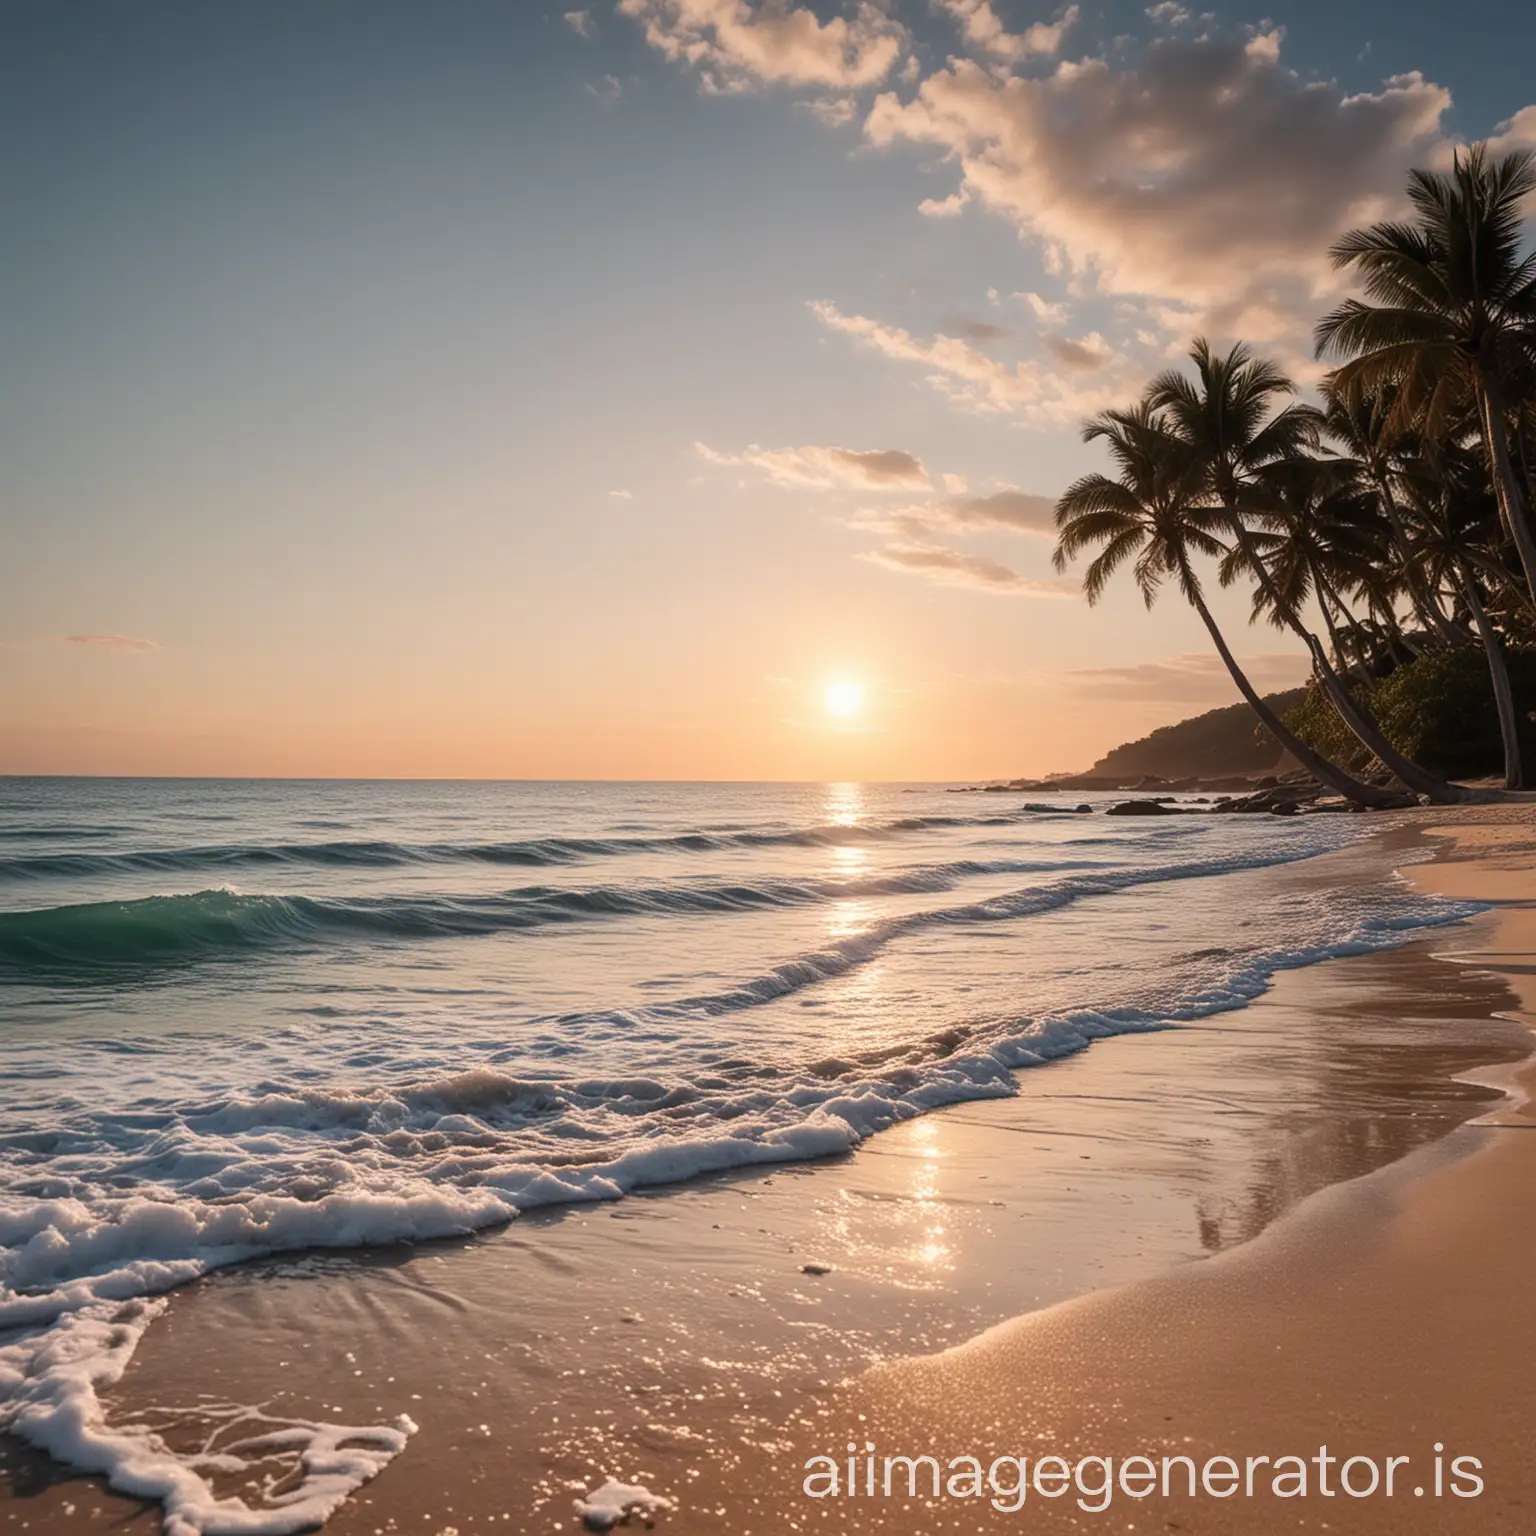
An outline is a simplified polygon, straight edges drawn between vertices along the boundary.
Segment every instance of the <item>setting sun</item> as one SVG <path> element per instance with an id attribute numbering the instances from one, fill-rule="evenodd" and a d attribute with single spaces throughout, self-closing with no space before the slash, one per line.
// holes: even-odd
<path id="1" fill-rule="evenodd" d="M 826 686 L 825 701 L 827 711 L 838 718 L 849 718 L 859 713 L 863 706 L 865 689 L 862 684 L 849 681 L 835 681 Z"/>

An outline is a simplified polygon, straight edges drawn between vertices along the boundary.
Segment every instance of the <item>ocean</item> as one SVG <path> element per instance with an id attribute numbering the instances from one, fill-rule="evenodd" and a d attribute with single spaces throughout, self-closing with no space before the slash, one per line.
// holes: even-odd
<path id="1" fill-rule="evenodd" d="M 1124 1033 L 1151 1033 L 1245 1005 L 1279 969 L 1390 946 L 1477 909 L 1413 895 L 1361 816 L 1105 817 L 1106 796 L 958 793 L 944 786 L 438 783 L 6 779 L 0 785 L 0 1426 L 76 1465 L 110 1472 L 163 1500 L 173 1536 L 220 1529 L 202 1472 L 139 1430 L 106 1423 L 97 1393 L 119 1375 L 171 1289 L 212 1269 L 287 1250 L 358 1247 L 486 1229 L 537 1206 L 608 1200 L 712 1171 L 826 1156 L 940 1106 L 1015 1093 L 1019 1074 Z M 405 1419 L 335 1433 L 311 1423 L 309 1475 L 240 1531 L 298 1531 L 399 1452 L 414 1427 Z M 1265 878 L 1271 867 L 1342 852 L 1359 861 L 1349 880 L 1309 887 Z"/>

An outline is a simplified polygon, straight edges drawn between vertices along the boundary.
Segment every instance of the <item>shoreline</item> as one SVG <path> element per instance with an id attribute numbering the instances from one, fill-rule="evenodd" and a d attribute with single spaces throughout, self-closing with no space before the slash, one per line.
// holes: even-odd
<path id="1" fill-rule="evenodd" d="M 572 1276 L 589 1283 L 615 1250 L 612 1230 L 601 1230 L 609 1219 L 631 1223 L 631 1235 L 652 1244 L 643 1256 L 652 1274 L 673 1264 L 666 1245 L 680 1243 L 687 1263 L 700 1277 L 686 1303 L 698 1306 L 703 1320 L 695 1331 L 725 1342 L 739 1336 L 744 1314 L 772 1340 L 800 1339 L 798 1371 L 749 1370 L 738 1361 L 752 1401 L 745 1423 L 734 1423 L 729 1407 L 713 1392 L 694 1418 L 711 1426 L 702 1432 L 686 1423 L 650 1426 L 654 1434 L 606 1435 L 578 1429 L 560 1438 L 559 1454 L 551 1456 L 548 1442 L 531 1448 L 497 1443 L 508 1426 L 502 1423 L 482 1437 L 476 1416 L 495 1419 L 489 1400 L 495 1396 L 494 1372 L 458 1393 L 438 1379 L 434 1409 L 439 1430 L 414 1442 L 400 1462 L 355 1496 L 326 1527 L 345 1534 L 391 1528 L 386 1521 L 408 1505 L 410 1517 L 399 1526 L 438 1532 L 426 1519 L 455 1523 L 463 1533 L 496 1519 L 500 1529 L 577 1528 L 568 1514 L 575 1480 L 596 1486 L 589 1469 L 601 1458 L 642 1458 L 657 1490 L 680 1497 L 679 1527 L 706 1528 L 717 1517 L 732 1529 L 742 1529 L 742 1510 L 768 1495 L 752 1447 L 784 1444 L 778 1418 L 785 1399 L 803 1401 L 808 1391 L 819 1415 L 826 1411 L 822 1396 L 844 1390 L 815 1382 L 815 1341 L 858 1326 L 860 1312 L 876 1309 L 892 1313 L 886 1333 L 872 1348 L 876 1358 L 944 1348 L 958 1338 L 983 1330 L 961 1353 L 1015 1324 L 999 1320 L 999 1300 L 1003 1318 L 1028 1310 L 1026 1322 L 1083 1301 L 1106 1294 L 1103 1285 L 1157 1284 L 1156 1276 L 1190 1270 L 1189 1255 L 1167 1240 L 1167 1214 L 1150 1198 L 1132 1209 L 1131 1218 L 1149 1220 L 1148 1254 L 1134 1237 L 1104 1275 L 1094 1274 L 1094 1254 L 1085 1250 L 1077 1271 L 1035 1295 L 999 1297 L 997 1264 L 985 1251 L 1000 1241 L 1001 1226 L 989 1211 L 1007 1201 L 980 1202 L 1000 1160 L 1017 1163 L 1018 1127 L 1008 1125 L 1009 1112 L 1031 1107 L 1032 1092 L 1016 1099 L 973 1102 L 933 1113 L 865 1144 L 853 1155 L 824 1162 L 753 1170 L 628 1198 L 614 1207 L 565 1208 L 542 1218 L 526 1216 L 502 1233 L 461 1243 L 425 1245 L 402 1260 L 397 1254 L 290 1256 L 222 1274 L 178 1294 L 170 1315 L 151 1332 L 124 1383 L 115 1408 L 175 1399 L 178 1382 L 185 1391 L 192 1363 L 224 1347 L 234 1351 L 233 1369 L 225 1372 L 246 1403 L 270 1388 L 283 1389 L 282 1375 L 265 1372 L 242 1343 L 266 1331 L 276 1338 L 295 1323 L 294 1307 L 328 1295 L 333 1302 L 351 1291 L 366 1298 L 357 1304 L 399 1350 L 420 1352 L 425 1341 L 411 1339 L 415 1326 L 440 1330 L 454 1341 L 447 1355 L 469 1342 L 443 1325 L 437 1303 L 413 1312 L 423 1294 L 460 1292 L 460 1301 L 484 1323 L 498 1290 L 505 1294 L 510 1264 L 553 1267 L 540 1283 L 555 1288 Z M 857 1186 L 858 1209 L 882 1211 L 883 1259 L 900 1274 L 851 1273 L 843 1261 L 833 1266 L 835 1276 L 801 1278 L 800 1267 L 826 1258 L 826 1240 L 805 1213 L 832 1184 Z M 6 1522 L 46 1516 L 47 1507 L 91 1506 L 70 1514 L 70 1530 L 116 1529 L 147 1532 L 158 1528 L 157 1517 L 73 1477 L 43 1489 L 35 1498 L 15 1497 L 3 1511 Z M 970 1270 L 947 1288 L 934 1286 L 921 1261 L 914 1264 L 910 1177 L 914 1167 L 951 1181 L 935 1195 L 949 1227 L 939 1246 L 950 1245 L 951 1270 Z M 1312 965 L 1277 975 L 1265 999 L 1210 1022 L 1213 1031 L 1235 1027 L 1232 1021 L 1248 1018 L 1249 1026 L 1285 1005 L 1280 992 L 1326 990 L 1319 978 L 1348 968 Z M 358 1402 L 358 1391 L 380 1387 L 384 1364 L 362 1352 L 354 1365 L 351 1352 L 331 1351 L 332 1370 L 341 1373 L 321 1407 L 343 1409 Z M 1272 1207 L 1248 1213 L 1249 1227 L 1270 1228 L 1280 1210 L 1318 1203 L 1319 1170 L 1314 1169 L 1294 1188 L 1267 1191 Z M 1124 1036 L 1050 1068 L 1051 1082 L 1059 1084 L 1065 1071 L 1112 1075 L 1109 1058 L 1122 1052 L 1132 1037 Z M 1446 937 L 1443 930 L 1430 929 L 1400 949 L 1351 959 L 1352 967 L 1376 963 L 1397 974 L 1410 965 L 1404 957 Z M 684 1351 L 675 1340 L 649 1340 L 659 1364 L 650 1374 L 678 1378 L 697 1372 L 697 1360 L 684 1369 Z M 1114 1198 L 1131 1165 L 1106 1168 L 1095 1201 L 1107 1220 L 1126 1220 L 1125 1210 L 1115 1211 Z M 563 1367 L 551 1345 L 545 1378 L 551 1407 L 563 1408 L 567 1398 L 558 1383 L 561 1371 L 587 1373 L 574 1357 Z M 1020 1187 L 1037 1205 L 1061 1185 L 1059 1174 L 1045 1175 L 1051 1159 L 1044 1159 L 1034 1184 Z M 828 1348 L 829 1380 L 851 1368 L 857 1383 L 867 1362 Z M 248 1280 L 262 1271 L 286 1271 L 275 1291 L 288 1294 L 286 1305 Z M 1239 1226 L 1234 1233 L 1217 1233 L 1217 1246 L 1246 1254 L 1253 1231 Z M 720 1450 L 730 1438 L 749 1443 L 730 1452 L 730 1476 L 709 1480 Z M 919 1145 L 925 1128 L 943 1127 L 941 1155 L 935 1158 Z M 420 1269 L 441 1270 L 443 1281 L 404 1285 L 405 1273 Z M 492 1340 L 483 1341 L 486 1360 L 509 1338 L 508 1320 L 503 1318 Z M 712 1292 L 723 1279 L 736 1279 L 740 1291 L 727 1301 Z M 517 1366 L 524 1380 L 538 1380 L 538 1363 L 525 1356 Z M 348 1420 L 368 1423 L 376 1409 L 370 1396 Z M 532 1509 L 516 1496 L 532 1481 L 540 1494 Z M 1150 1066 L 1144 1055 L 1129 1068 L 1127 1086 Z M 589 1313 L 582 1327 L 592 1332 L 613 1321 Z M 712 1223 L 728 1204 L 748 1217 Z M 788 1244 L 787 1262 L 774 1265 L 774 1242 Z M 1493 1089 L 1467 1083 L 1467 1092 L 1488 1101 Z M 633 1464 L 609 1466 L 614 1474 L 633 1481 Z M 1448 1128 L 1441 1124 L 1431 1147 L 1445 1148 Z M 620 1375 L 610 1385 L 619 1393 L 636 1385 Z M 1464 1099 L 1450 1124 L 1465 1120 L 1469 1099 Z M 688 1393 L 671 1392 L 673 1417 Z M 1444 811 L 1411 819 L 1416 823 L 1446 819 Z M 645 1318 L 618 1329 L 641 1335 Z M 1401 1148 L 1392 1153 L 1391 1168 L 1403 1169 Z M 324 1341 L 314 1336 L 305 1345 L 324 1353 Z M 1473 1002 L 1474 1010 L 1489 1002 L 1484 988 Z M 1413 984 L 1433 990 L 1438 983 L 1419 977 Z M 398 1299 L 407 1289 L 417 1293 L 409 1306 Z M 1200 1043 L 1196 1028 L 1179 1045 Z M 609 1284 L 612 1297 L 622 1298 L 624 1286 Z M 408 1463 L 415 1463 L 416 1474 L 406 1489 Z M 869 1505 L 859 1510 L 861 1524 L 872 1517 Z M 446 1360 L 436 1362 L 439 1376 L 452 1368 Z M 750 1226 L 765 1220 L 772 1225 L 753 1234 Z M 434 1465 L 447 1469 L 441 1476 L 423 1471 Z M 1105 1127 L 1124 1129 L 1123 1122 L 1104 1120 Z M 576 1228 L 598 1229 L 583 1240 Z M 18 1474 L 13 1457 L 8 1469 L 13 1482 Z M 662 1399 L 669 1395 L 664 1388 L 653 1388 Z"/>
<path id="2" fill-rule="evenodd" d="M 840 1456 L 844 1445 L 876 1445 L 882 1454 L 982 1454 L 1073 1457 L 1186 1456 L 1204 1467 L 1215 1457 L 1310 1456 L 1330 1440 L 1338 1457 L 1403 1458 L 1396 1498 L 1320 1491 L 1316 1470 L 1304 1496 L 1266 1498 L 1262 1470 L 1256 1498 L 1217 1479 L 1219 1496 L 1151 1493 L 1084 1516 L 1077 1498 L 1036 1497 L 1005 1513 L 986 1500 L 808 1499 L 780 1469 L 759 1468 L 758 1503 L 791 1498 L 803 1529 L 1073 1529 L 1089 1524 L 1213 1533 L 1338 1529 L 1366 1533 L 1528 1530 L 1536 1488 L 1527 1453 L 1525 1361 L 1536 1338 L 1527 1303 L 1529 1262 L 1536 1240 L 1528 1194 L 1536 1168 L 1536 1125 L 1536 1049 L 1515 1065 L 1477 1076 L 1509 1080 L 1496 1107 L 1401 1160 L 1313 1195 L 1252 1241 L 1207 1262 L 1014 1319 L 947 1352 L 878 1368 L 826 1395 L 798 1424 Z M 1511 986 L 1522 1026 L 1536 1028 L 1536 834 L 1519 814 L 1448 819 L 1443 811 L 1414 819 L 1440 842 L 1434 862 L 1414 866 L 1409 877 L 1423 891 L 1498 902 L 1476 946 L 1447 955 L 1470 970 L 1499 972 Z M 1443 1493 L 1443 1462 L 1459 1453 L 1476 1458 L 1478 1479 Z"/>

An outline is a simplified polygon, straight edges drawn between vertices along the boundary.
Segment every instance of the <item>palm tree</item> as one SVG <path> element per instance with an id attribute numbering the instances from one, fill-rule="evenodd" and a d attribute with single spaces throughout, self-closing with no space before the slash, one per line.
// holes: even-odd
<path id="1" fill-rule="evenodd" d="M 1447 444 L 1430 460 L 1427 455 L 1405 463 L 1401 482 L 1418 531 L 1414 560 L 1437 580 L 1448 578 L 1466 606 L 1487 661 L 1500 727 L 1505 769 L 1505 787 L 1512 790 L 1524 788 L 1524 774 L 1516 708 L 1503 645 L 1481 596 L 1480 582 L 1506 574 L 1494 554 L 1481 549 L 1480 527 L 1498 521 L 1486 475 L 1478 475 L 1467 453 Z"/>
<path id="2" fill-rule="evenodd" d="M 1200 464 L 1186 442 L 1172 432 L 1161 415 L 1146 398 L 1132 409 L 1103 412 L 1084 426 L 1084 441 L 1103 440 L 1119 473 L 1116 479 L 1094 472 L 1074 482 L 1056 504 L 1055 517 L 1059 535 L 1053 559 L 1058 572 L 1086 548 L 1102 546 L 1085 571 L 1084 589 L 1090 603 L 1097 603 L 1112 575 L 1127 563 L 1149 608 L 1165 579 L 1171 578 L 1199 615 L 1237 688 L 1272 736 L 1312 775 L 1359 806 L 1383 806 L 1396 802 L 1389 792 L 1361 783 L 1301 742 L 1253 687 L 1235 659 L 1207 605 L 1193 561 L 1196 557 L 1219 558 L 1227 551 L 1216 535 L 1226 524 L 1226 513 L 1201 496 Z"/>
<path id="3" fill-rule="evenodd" d="M 1411 553 L 1409 537 L 1392 483 L 1395 466 L 1406 445 L 1405 435 L 1391 426 L 1396 395 L 1392 389 L 1366 390 L 1356 381 L 1349 386 L 1324 390 L 1324 432 L 1345 451 L 1338 460 L 1356 479 L 1361 486 L 1372 490 L 1389 525 L 1401 575 L 1419 623 L 1446 644 L 1457 645 L 1469 638 L 1444 614 L 1434 588 L 1427 584 Z"/>
<path id="4" fill-rule="evenodd" d="M 1349 610 L 1346 593 L 1375 586 L 1384 567 L 1385 530 L 1370 493 L 1359 486 L 1344 461 L 1301 457 L 1265 466 L 1257 476 L 1262 495 L 1261 527 L 1250 530 L 1250 552 L 1261 558 L 1270 580 L 1254 589 L 1253 615 L 1281 628 L 1291 628 L 1291 618 L 1315 599 L 1327 630 L 1333 653 L 1339 664 L 1353 666 L 1362 685 L 1370 687 L 1369 654 L 1359 638 L 1362 629 Z M 1231 548 L 1221 567 L 1222 585 L 1229 585 L 1248 571 L 1248 556 L 1240 546 Z"/>
<path id="5" fill-rule="evenodd" d="M 1511 413 L 1518 417 L 1536 371 L 1536 252 L 1521 259 L 1522 201 L 1536 189 L 1536 157 L 1524 150 L 1491 160 L 1484 144 L 1455 155 L 1451 174 L 1411 171 L 1408 192 L 1414 219 L 1382 222 L 1347 234 L 1330 249 L 1335 266 L 1360 271 L 1370 303 L 1350 298 L 1327 315 L 1316 327 L 1317 353 L 1348 358 L 1332 376 L 1333 389 L 1396 387 L 1398 427 L 1414 424 L 1430 440 L 1444 439 L 1449 422 L 1470 405 L 1476 412 L 1502 523 L 1517 547 L 1531 601 L 1536 605 L 1536 548 L 1527 493 L 1510 446 Z"/>
<path id="6" fill-rule="evenodd" d="M 1354 701 L 1317 638 L 1278 594 L 1247 521 L 1269 503 L 1260 480 L 1261 472 L 1285 460 L 1299 458 L 1318 445 L 1323 417 L 1314 408 L 1292 403 L 1271 414 L 1275 397 L 1295 394 L 1295 385 L 1275 366 L 1239 342 L 1223 357 L 1215 356 L 1205 338 L 1198 338 L 1191 349 L 1196 379 L 1172 368 L 1157 376 L 1149 387 L 1147 400 L 1188 448 L 1204 492 L 1224 512 L 1224 524 L 1271 605 L 1309 649 L 1319 679 L 1336 713 L 1367 750 L 1411 789 L 1443 804 L 1462 800 L 1472 792 L 1450 785 L 1396 750 L 1368 714 Z"/>
<path id="7" fill-rule="evenodd" d="M 1524 787 L 1524 773 L 1516 712 L 1510 678 L 1501 642 L 1487 615 L 1478 593 L 1476 578 L 1458 552 L 1455 559 L 1460 588 L 1484 649 L 1490 672 L 1499 722 L 1504 756 L 1506 790 L 1518 790 Z"/>

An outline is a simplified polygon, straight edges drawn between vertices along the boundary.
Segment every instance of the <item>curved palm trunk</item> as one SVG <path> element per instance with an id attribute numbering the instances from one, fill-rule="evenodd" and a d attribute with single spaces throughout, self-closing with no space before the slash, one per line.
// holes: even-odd
<path id="1" fill-rule="evenodd" d="M 1502 647 L 1477 593 L 1475 580 L 1458 556 L 1456 567 L 1463 595 L 1483 645 L 1488 662 L 1500 726 L 1505 766 L 1505 788 L 1513 790 L 1524 788 L 1524 776 L 1518 732 L 1518 722 L 1509 675 Z"/>
<path id="2" fill-rule="evenodd" d="M 1488 455 L 1493 485 L 1502 520 L 1518 550 L 1532 604 L 1536 607 L 1536 541 L 1531 532 L 1528 508 L 1510 457 L 1507 430 L 1501 401 L 1492 382 L 1479 374 L 1476 381 L 1476 394 L 1483 437 Z"/>
<path id="3" fill-rule="evenodd" d="M 1263 724 L 1286 751 L 1317 779 L 1358 806 L 1380 808 L 1400 803 L 1391 792 L 1361 783 L 1304 744 L 1280 719 L 1274 711 L 1257 693 L 1236 661 L 1197 587 L 1190 583 L 1186 590 L 1189 599 L 1204 623 L 1219 654 L 1241 694 Z"/>
<path id="4" fill-rule="evenodd" d="M 1372 718 L 1357 706 L 1328 658 L 1324 647 L 1282 600 L 1270 574 L 1248 536 L 1248 531 L 1231 507 L 1227 518 L 1257 578 L 1276 610 L 1308 648 L 1324 688 L 1337 714 L 1362 745 L 1408 788 L 1438 803 L 1456 803 L 1471 797 L 1473 792 L 1447 783 L 1395 749 Z"/>

